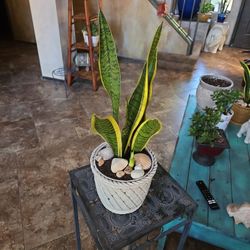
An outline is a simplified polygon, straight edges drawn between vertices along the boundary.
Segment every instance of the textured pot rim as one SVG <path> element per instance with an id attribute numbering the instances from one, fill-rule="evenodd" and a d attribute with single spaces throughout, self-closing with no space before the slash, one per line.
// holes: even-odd
<path id="1" fill-rule="evenodd" d="M 140 184 L 144 183 L 145 179 L 149 178 L 151 179 L 154 175 L 156 172 L 158 164 L 157 163 L 156 158 L 154 154 L 150 149 L 146 148 L 147 152 L 148 152 L 151 159 L 151 167 L 149 171 L 143 176 L 137 179 L 131 180 L 121 180 L 113 179 L 101 173 L 96 165 L 95 157 L 98 152 L 102 149 L 110 145 L 107 144 L 109 143 L 103 142 L 105 143 L 102 143 L 94 149 L 91 155 L 90 159 L 90 163 L 92 171 L 99 176 L 108 182 L 113 182 L 111 183 L 119 185 L 124 184 L 136 184 L 140 185 Z"/>
<path id="2" fill-rule="evenodd" d="M 250 110 L 250 107 L 244 106 L 243 106 L 239 103 L 235 102 L 237 103 L 232 104 L 242 109 L 249 110 Z"/>
<path id="3" fill-rule="evenodd" d="M 220 89 L 224 90 L 231 89 L 234 85 L 233 81 L 229 78 L 225 76 L 213 74 L 205 74 L 207 75 L 202 75 L 200 78 L 200 84 L 204 87 L 208 89 L 213 91 L 216 90 Z M 210 77 L 226 80 L 232 84 L 226 87 L 214 86 L 207 83 L 202 79 L 204 77 Z"/>

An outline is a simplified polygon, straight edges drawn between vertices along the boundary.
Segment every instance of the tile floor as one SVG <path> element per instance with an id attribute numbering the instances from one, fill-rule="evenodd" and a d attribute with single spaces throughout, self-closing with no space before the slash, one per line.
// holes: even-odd
<path id="1" fill-rule="evenodd" d="M 70 90 L 70 96 L 66 98 L 63 83 L 50 80 L 42 80 L 36 47 L 30 44 L 9 41 L 0 43 L 0 201 L 0 249 L 6 250 L 11 249 L 75 249 L 73 221 L 69 184 L 68 171 L 79 166 L 88 164 L 90 152 L 102 140 L 90 132 L 90 117 L 93 112 L 102 115 L 110 113 L 110 104 L 105 92 L 101 86 L 97 92 L 92 91 L 90 83 L 82 81 L 75 83 Z M 233 79 L 236 83 L 240 84 L 242 72 L 239 63 L 243 56 L 238 49 L 226 48 L 220 54 L 202 54 L 193 73 L 176 72 L 159 69 L 155 81 L 153 99 L 147 115 L 160 118 L 163 124 L 163 129 L 160 135 L 154 138 L 150 144 L 151 148 L 157 153 L 158 160 L 168 170 L 187 99 L 189 94 L 194 94 L 199 81 L 200 75 L 207 73 L 217 73 L 225 75 Z M 133 63 L 121 62 L 122 78 L 122 103 L 124 108 L 125 99 L 131 92 L 139 75 L 142 65 Z M 94 249 L 92 240 L 83 221 L 82 226 L 83 230 L 82 239 L 86 245 L 86 249 Z M 188 249 L 216 249 L 191 240 L 188 244 Z M 174 241 L 167 249 L 174 249 Z"/>

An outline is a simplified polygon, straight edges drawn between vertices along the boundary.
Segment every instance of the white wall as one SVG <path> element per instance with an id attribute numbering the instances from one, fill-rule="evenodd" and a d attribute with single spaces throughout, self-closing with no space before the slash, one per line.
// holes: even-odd
<path id="1" fill-rule="evenodd" d="M 29 0 L 31 12 L 35 34 L 39 57 L 40 65 L 43 77 L 48 77 L 52 78 L 52 71 L 58 68 L 63 68 L 63 61 L 59 29 L 56 4 L 56 0 Z M 55 77 L 59 79 L 64 79 L 64 77 Z"/>
<path id="2" fill-rule="evenodd" d="M 226 41 L 226 45 L 229 45 L 234 29 L 237 19 L 239 12 L 241 6 L 242 0 L 234 0 L 233 2 L 231 11 L 226 20 L 228 22 L 229 22 L 230 27 L 229 30 L 228 36 Z"/>

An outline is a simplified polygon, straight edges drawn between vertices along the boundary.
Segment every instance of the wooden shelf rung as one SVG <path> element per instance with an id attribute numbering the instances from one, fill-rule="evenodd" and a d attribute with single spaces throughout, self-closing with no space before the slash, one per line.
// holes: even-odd
<path id="1" fill-rule="evenodd" d="M 80 14 L 73 15 L 72 18 L 72 19 L 77 20 L 84 20 L 85 22 L 86 19 L 84 15 L 85 14 L 80 13 Z M 98 15 L 97 15 L 90 17 L 90 21 L 96 21 L 98 19 Z"/>

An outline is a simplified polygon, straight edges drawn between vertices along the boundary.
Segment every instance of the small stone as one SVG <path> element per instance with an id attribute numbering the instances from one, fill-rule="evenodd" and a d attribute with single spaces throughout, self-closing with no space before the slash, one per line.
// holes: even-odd
<path id="1" fill-rule="evenodd" d="M 133 179 L 137 179 L 144 176 L 144 171 L 142 170 L 134 170 L 131 172 L 131 176 Z"/>
<path id="2" fill-rule="evenodd" d="M 151 164 L 151 160 L 149 156 L 143 153 L 138 153 L 134 155 L 135 159 L 136 165 L 141 165 L 144 170 L 148 170 L 151 166 L 152 162 Z"/>
<path id="3" fill-rule="evenodd" d="M 114 157 L 114 155 L 113 150 L 109 147 L 107 147 L 99 151 L 98 156 L 101 156 L 102 157 L 104 161 L 108 160 Z"/>
<path id="4" fill-rule="evenodd" d="M 103 166 L 105 161 L 101 158 L 98 162 L 98 165 L 99 167 Z"/>
<path id="5" fill-rule="evenodd" d="M 125 174 L 130 175 L 132 171 L 132 170 L 128 165 L 124 170 Z"/>
<path id="6" fill-rule="evenodd" d="M 123 171 L 118 171 L 116 174 L 117 177 L 120 178 L 124 176 L 125 174 L 125 172 Z"/>
<path id="7" fill-rule="evenodd" d="M 111 163 L 111 171 L 114 173 L 118 173 L 116 172 L 121 171 L 125 169 L 128 164 L 128 161 L 126 159 L 120 158 L 113 158 L 112 162 Z"/>
<path id="8" fill-rule="evenodd" d="M 134 168 L 134 170 L 143 170 L 142 166 L 139 164 L 138 166 L 137 164 Z"/>

